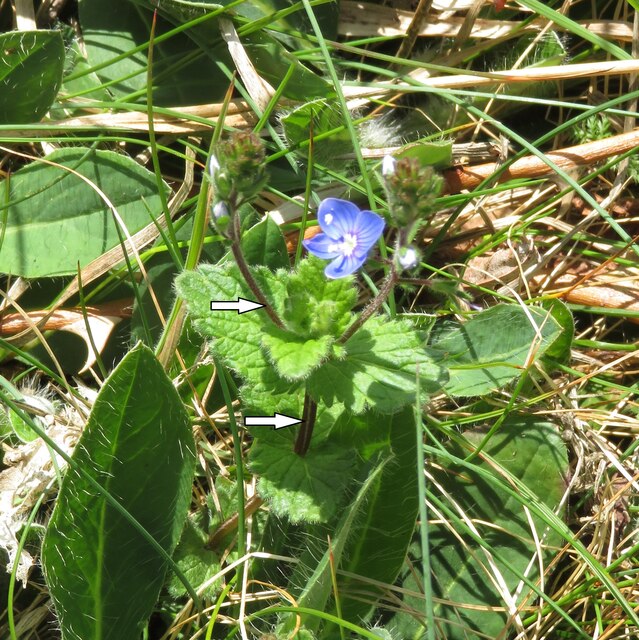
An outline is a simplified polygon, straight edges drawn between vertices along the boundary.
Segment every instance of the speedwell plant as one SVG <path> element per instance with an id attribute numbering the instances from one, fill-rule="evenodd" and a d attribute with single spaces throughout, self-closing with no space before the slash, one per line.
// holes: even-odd
<path id="1" fill-rule="evenodd" d="M 337 638 L 335 624 L 324 624 L 318 612 L 358 624 L 366 624 L 384 592 L 376 585 L 393 585 L 404 564 L 415 531 L 424 472 L 422 409 L 430 394 L 442 391 L 454 397 L 481 396 L 518 378 L 525 385 L 531 343 L 538 358 L 553 346 L 561 330 L 544 308 L 500 305 L 464 323 L 440 323 L 431 330 L 428 348 L 423 330 L 389 304 L 402 274 L 422 262 L 416 240 L 430 221 L 441 180 L 430 168 L 411 158 L 383 160 L 381 175 L 389 213 L 385 217 L 345 200 L 330 197 L 318 204 L 316 229 L 307 229 L 303 243 L 308 253 L 292 270 L 280 228 L 268 219 L 245 231 L 246 206 L 265 182 L 263 152 L 258 138 L 241 133 L 217 148 L 210 165 L 213 190 L 212 221 L 229 245 L 228 259 L 181 274 L 176 283 L 196 329 L 208 340 L 221 380 L 228 381 L 233 373 L 240 413 L 245 417 L 287 415 L 302 423 L 282 430 L 250 426 L 249 471 L 258 478 L 257 493 L 269 508 L 270 541 L 285 554 L 300 557 L 287 585 L 299 606 L 299 615 L 281 616 L 276 637 L 291 637 L 301 619 L 304 638 Z M 433 547 L 429 557 L 443 603 L 453 594 L 460 601 L 474 600 L 476 588 L 497 607 L 501 596 L 477 578 L 479 570 L 460 555 L 459 534 L 434 525 L 421 512 L 422 532 L 429 527 Z M 537 437 L 557 438 L 551 426 L 513 422 L 489 452 L 530 469 L 539 446 Z M 508 499 L 480 482 L 457 481 L 470 472 L 458 466 L 450 475 L 452 493 L 471 504 L 488 499 L 483 519 L 491 521 L 493 511 L 511 513 L 501 505 Z M 521 549 L 516 561 L 527 571 L 531 550 L 518 542 L 527 536 L 529 522 L 512 515 L 508 525 Z M 211 301 L 235 301 L 242 297 L 264 305 L 258 310 L 243 314 L 211 311 Z M 492 612 L 469 622 L 477 628 L 497 632 L 506 624 L 505 614 Z M 553 505 L 561 488 L 561 472 L 544 472 L 544 489 Z M 365 269 L 385 269 L 378 289 L 370 290 L 361 274 Z M 449 631 L 458 628 L 458 608 L 442 604 L 436 615 L 450 618 Z M 398 637 L 422 637 L 420 622 L 411 632 L 404 630 Z M 508 573 L 508 588 L 515 590 L 520 576 Z M 260 251 L 255 251 L 254 237 L 261 226 Z M 512 440 L 518 455 L 501 449 Z M 463 448 L 453 450 L 460 461 L 469 453 Z M 276 583 L 282 576 L 275 573 L 262 578 Z M 241 489 L 244 476 L 240 468 L 236 474 Z M 227 394 L 229 412 L 237 411 Z M 376 256 L 377 244 L 387 249 Z"/>
<path id="2" fill-rule="evenodd" d="M 210 165 L 214 193 L 213 222 L 229 241 L 233 259 L 214 265 L 201 265 L 197 271 L 184 273 L 177 279 L 177 288 L 198 331 L 209 340 L 213 355 L 237 377 L 242 414 L 263 416 L 278 413 L 303 419 L 301 426 L 276 432 L 256 429 L 250 456 L 252 470 L 260 475 L 258 489 L 273 511 L 294 521 L 327 521 L 347 497 L 348 477 L 362 473 L 357 462 L 371 458 L 372 452 L 387 443 L 392 415 L 439 390 L 448 377 L 445 370 L 426 347 L 424 337 L 407 318 L 392 318 L 381 311 L 409 254 L 412 267 L 417 257 L 413 248 L 395 246 L 396 259 L 388 262 L 385 282 L 360 313 L 356 311 L 362 287 L 357 275 L 387 226 L 383 217 L 345 200 L 329 198 L 321 202 L 316 216 L 322 232 L 303 242 L 309 254 L 292 270 L 249 265 L 242 250 L 241 207 L 263 184 L 263 156 L 256 138 L 241 134 L 225 144 L 224 151 L 216 153 Z M 248 314 L 218 313 L 210 311 L 211 300 L 236 300 L 240 297 L 255 300 L 265 308 Z M 401 428 L 411 431 L 412 417 Z M 406 216 L 407 202 L 403 202 L 402 215 Z"/>

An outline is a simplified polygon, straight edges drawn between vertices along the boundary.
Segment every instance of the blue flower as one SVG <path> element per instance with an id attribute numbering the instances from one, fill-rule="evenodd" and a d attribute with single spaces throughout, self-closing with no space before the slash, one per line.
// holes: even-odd
<path id="1" fill-rule="evenodd" d="M 325 276 L 334 279 L 344 277 L 351 274 L 361 267 L 365 261 L 369 251 L 381 235 L 385 225 L 383 218 L 369 210 L 360 210 L 351 202 L 334 198 L 327 198 L 320 203 L 317 216 L 319 224 L 323 232 L 308 240 L 303 241 L 304 247 L 316 257 L 333 261 L 325 268 Z"/>

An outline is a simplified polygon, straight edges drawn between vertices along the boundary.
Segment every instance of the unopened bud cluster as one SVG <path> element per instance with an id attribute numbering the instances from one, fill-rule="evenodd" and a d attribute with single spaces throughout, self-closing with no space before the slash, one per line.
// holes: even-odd
<path id="1" fill-rule="evenodd" d="M 435 198 L 439 195 L 443 182 L 441 177 L 435 172 L 431 166 L 422 165 L 417 158 L 403 158 L 396 161 L 385 158 L 382 165 L 382 172 L 385 180 L 390 214 L 398 227 L 405 227 L 426 222 L 432 215 Z"/>
<path id="2" fill-rule="evenodd" d="M 265 169 L 265 154 L 264 147 L 260 138 L 250 133 L 239 132 L 231 134 L 229 138 L 219 143 L 210 159 L 209 170 L 214 189 L 214 203 L 212 207 L 213 221 L 221 232 L 225 231 L 230 221 L 231 217 L 241 205 L 253 199 L 266 184 L 267 176 Z"/>
<path id="3" fill-rule="evenodd" d="M 419 265 L 421 258 L 420 253 L 413 243 L 420 229 L 429 222 L 433 214 L 435 200 L 441 190 L 443 180 L 430 166 L 424 165 L 416 158 L 404 158 L 397 160 L 387 155 L 382 161 L 382 174 L 387 195 L 390 216 L 397 229 L 397 236 L 395 256 L 395 266 L 400 271 L 413 269 Z"/>

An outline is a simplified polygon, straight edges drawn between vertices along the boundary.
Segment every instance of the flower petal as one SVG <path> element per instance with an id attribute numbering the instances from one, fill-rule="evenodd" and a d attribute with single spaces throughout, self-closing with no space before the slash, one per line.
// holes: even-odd
<path id="1" fill-rule="evenodd" d="M 333 279 L 338 279 L 350 275 L 360 268 L 366 259 L 366 254 L 359 255 L 354 254 L 350 256 L 341 256 L 334 260 L 326 267 L 324 272 L 327 277 Z"/>
<path id="2" fill-rule="evenodd" d="M 360 212 L 355 224 L 357 239 L 357 249 L 358 253 L 363 252 L 368 252 L 378 239 L 382 233 L 385 225 L 384 219 L 380 216 L 368 210 L 364 210 Z"/>
<path id="3" fill-rule="evenodd" d="M 320 203 L 317 214 L 318 221 L 321 228 L 324 233 L 335 240 L 340 240 L 347 233 L 353 233 L 355 229 L 356 221 L 360 212 L 357 206 L 348 201 L 335 198 L 326 198 Z"/>
<path id="4" fill-rule="evenodd" d="M 309 252 L 318 257 L 324 259 L 332 259 L 342 255 L 341 253 L 335 249 L 336 242 L 325 234 L 321 233 L 310 239 L 303 240 L 303 245 Z"/>

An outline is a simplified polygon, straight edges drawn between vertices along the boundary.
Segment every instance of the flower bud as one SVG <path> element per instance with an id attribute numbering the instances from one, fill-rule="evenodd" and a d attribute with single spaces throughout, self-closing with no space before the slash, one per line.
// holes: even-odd
<path id="1" fill-rule="evenodd" d="M 213 178 L 218 171 L 219 171 L 220 167 L 220 165 L 215 155 L 211 154 L 209 162 L 209 175 Z"/>
<path id="2" fill-rule="evenodd" d="M 229 217 L 229 210 L 227 204 L 223 201 L 217 201 L 212 208 L 212 212 L 215 219 L 218 220 L 224 217 Z"/>
<path id="3" fill-rule="evenodd" d="M 413 246 L 401 247 L 396 256 L 397 263 L 401 270 L 407 270 L 415 268 L 419 264 L 421 257 L 418 251 Z"/>
<path id="4" fill-rule="evenodd" d="M 211 221 L 217 230 L 221 235 L 225 235 L 231 220 L 230 212 L 226 202 L 220 200 L 215 203 L 212 208 L 212 213 L 213 219 Z"/>
<path id="5" fill-rule="evenodd" d="M 390 155 L 385 155 L 382 161 L 382 165 L 381 169 L 382 175 L 386 178 L 393 175 L 395 172 L 397 161 Z"/>

